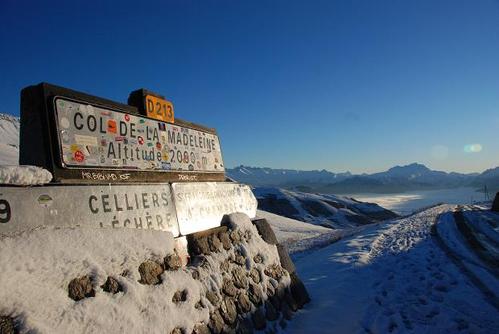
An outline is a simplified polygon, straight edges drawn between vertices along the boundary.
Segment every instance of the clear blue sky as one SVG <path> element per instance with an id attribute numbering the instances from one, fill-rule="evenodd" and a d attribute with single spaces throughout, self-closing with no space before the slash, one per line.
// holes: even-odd
<path id="1" fill-rule="evenodd" d="M 499 2 L 494 0 L 444 1 L 371 1 L 159 1 L 155 3 L 147 1 L 40 1 L 0 0 L 0 112 L 19 115 L 19 91 L 25 86 L 45 81 L 119 101 L 125 102 L 130 91 L 144 87 L 163 94 L 173 101 L 177 117 L 218 128 L 226 166 L 243 165 L 360 172 L 380 171 L 397 164 L 421 162 L 434 169 L 472 172 L 499 165 Z"/>

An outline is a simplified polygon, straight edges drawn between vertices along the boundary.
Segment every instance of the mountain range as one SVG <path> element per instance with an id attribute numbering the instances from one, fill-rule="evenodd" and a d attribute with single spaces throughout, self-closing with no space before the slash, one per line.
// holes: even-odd
<path id="1" fill-rule="evenodd" d="M 342 173 L 335 173 L 324 170 L 306 171 L 240 166 L 226 170 L 229 177 L 240 182 L 250 184 L 256 187 L 279 187 L 292 190 L 330 194 L 387 193 L 394 193 L 415 190 L 422 190 L 445 189 L 461 187 L 473 187 L 480 190 L 487 186 L 489 192 L 499 191 L 499 167 L 489 169 L 481 173 L 473 173 L 467 174 L 452 172 L 435 171 L 419 163 L 414 163 L 404 166 L 395 166 L 386 171 L 378 173 L 355 175 L 348 172 Z"/>

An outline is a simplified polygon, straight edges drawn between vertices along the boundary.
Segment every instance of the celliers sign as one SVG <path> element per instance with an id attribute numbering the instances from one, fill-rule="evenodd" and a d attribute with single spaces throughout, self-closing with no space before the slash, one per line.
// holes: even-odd
<path id="1" fill-rule="evenodd" d="M 78 183 L 82 181 L 95 183 L 150 182 L 222 181 L 226 178 L 219 139 L 214 129 L 209 128 L 173 118 L 173 105 L 169 101 L 149 95 L 137 100 L 146 106 L 126 105 L 63 88 L 43 83 L 39 85 L 25 88 L 21 94 L 21 125 L 20 164 L 40 166 L 52 172 L 55 182 L 66 183 Z M 137 99 L 130 99 L 135 104 Z"/>
<path id="2" fill-rule="evenodd" d="M 27 188 L 23 187 L 10 187 L 0 188 L 0 233 L 28 230 L 40 226 L 106 228 L 122 228 L 151 229 L 171 232 L 175 236 L 179 235 L 178 224 L 170 186 L 169 184 L 153 184 L 149 185 L 116 185 L 111 187 L 107 186 L 51 186 Z"/>

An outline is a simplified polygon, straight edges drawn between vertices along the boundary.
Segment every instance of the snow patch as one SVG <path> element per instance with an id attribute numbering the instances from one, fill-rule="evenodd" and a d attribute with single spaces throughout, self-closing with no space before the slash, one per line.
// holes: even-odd
<path id="1" fill-rule="evenodd" d="M 21 166 L 8 166 L 2 165 L 0 168 L 0 184 L 19 185 L 42 185 L 48 183 L 52 180 L 52 174 L 48 171 L 40 167 L 23 165 Z"/>

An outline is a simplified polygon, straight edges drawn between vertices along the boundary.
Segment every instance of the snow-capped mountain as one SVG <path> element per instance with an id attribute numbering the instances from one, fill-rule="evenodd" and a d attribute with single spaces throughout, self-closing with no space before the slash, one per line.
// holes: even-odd
<path id="1" fill-rule="evenodd" d="M 19 135 L 20 125 L 19 118 L 9 115 L 4 114 L 0 114 L 0 165 L 17 165 L 19 158 Z"/>
<path id="2" fill-rule="evenodd" d="M 333 183 L 343 180 L 351 176 L 351 173 L 347 172 L 343 173 L 334 173 L 324 170 L 303 171 L 288 169 L 277 169 L 241 166 L 231 169 L 227 169 L 227 174 L 232 178 L 239 181 L 251 184 L 255 186 L 281 186 L 301 184 L 304 185 L 316 184 Z"/>
<path id="3" fill-rule="evenodd" d="M 287 189 L 310 192 L 344 194 L 361 193 L 386 193 L 425 189 L 444 189 L 465 186 L 483 187 L 486 183 L 492 191 L 499 190 L 499 168 L 487 170 L 481 174 L 476 173 L 466 174 L 452 172 L 434 171 L 421 164 L 414 163 L 404 166 L 396 166 L 380 173 L 355 175 L 348 172 L 338 174 L 324 170 L 320 171 L 303 171 L 279 169 L 249 167 L 241 166 L 227 170 L 227 174 L 237 181 L 257 186 L 282 187 Z"/>
<path id="4" fill-rule="evenodd" d="M 469 176 L 473 176 L 478 174 L 471 174 L 449 173 L 441 171 L 434 171 L 425 166 L 417 163 L 413 163 L 405 166 L 396 166 L 391 168 L 387 171 L 379 173 L 371 174 L 371 177 L 378 179 L 391 179 L 396 178 L 410 181 L 414 181 L 431 183 L 438 182 L 443 179 L 456 180 L 458 181 Z"/>
<path id="5" fill-rule="evenodd" d="M 450 188 L 455 187 L 470 185 L 471 181 L 479 174 L 463 174 L 454 172 L 450 173 L 432 170 L 421 164 L 415 163 L 404 166 L 395 166 L 384 172 L 358 176 L 353 177 L 325 187 L 328 192 L 342 193 L 369 192 L 397 192 L 409 190 L 422 189 Z"/>
<path id="6" fill-rule="evenodd" d="M 276 188 L 255 188 L 253 191 L 258 201 L 259 209 L 296 220 L 338 229 L 349 228 L 368 224 L 397 217 L 397 215 L 391 211 L 385 209 L 376 204 L 356 201 L 355 199 L 341 196 L 317 194 L 312 194 L 287 190 Z"/>

